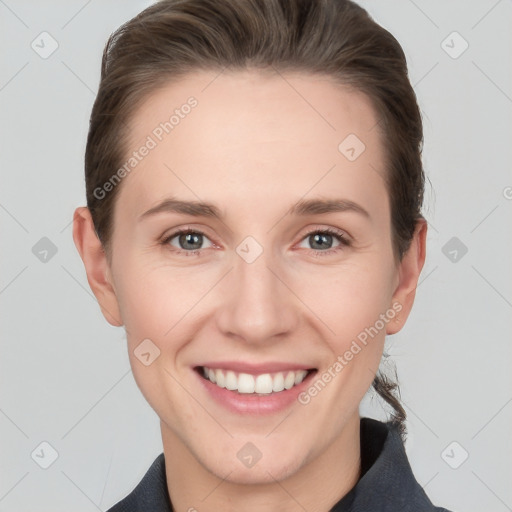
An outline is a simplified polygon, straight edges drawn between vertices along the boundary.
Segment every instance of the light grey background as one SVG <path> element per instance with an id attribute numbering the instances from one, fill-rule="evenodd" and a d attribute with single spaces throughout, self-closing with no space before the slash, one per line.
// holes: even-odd
<path id="1" fill-rule="evenodd" d="M 0 213 L 2 236 L 0 271 L 1 338 L 0 375 L 0 512 L 106 510 L 133 489 L 162 448 L 158 419 L 137 388 L 130 370 L 124 330 L 107 325 L 89 288 L 81 261 L 72 241 L 71 221 L 74 207 L 85 204 L 83 158 L 90 111 L 98 83 L 102 49 L 110 32 L 151 3 L 139 0 L 54 0 L 45 2 L 0 0 L 0 90 L 1 162 Z M 387 340 L 390 359 L 396 362 L 408 419 L 407 451 L 416 476 L 434 502 L 457 512 L 512 511 L 512 389 L 510 375 L 512 290 L 511 267 L 512 151 L 511 0 L 360 1 L 378 22 L 391 31 L 403 45 L 425 122 L 424 162 L 428 178 L 425 214 L 429 221 L 428 254 L 412 315 L 403 331 Z M 58 42 L 58 49 L 45 60 L 30 47 L 34 39 L 41 53 L 51 48 L 51 39 L 40 40 L 45 30 Z M 383 418 L 380 403 L 369 394 L 361 413 Z M 59 456 L 47 470 L 39 466 L 52 450 L 43 445 L 44 457 L 37 457 L 43 441 L 49 443 Z M 58 252 L 36 257 L 43 236 L 51 240 Z"/>

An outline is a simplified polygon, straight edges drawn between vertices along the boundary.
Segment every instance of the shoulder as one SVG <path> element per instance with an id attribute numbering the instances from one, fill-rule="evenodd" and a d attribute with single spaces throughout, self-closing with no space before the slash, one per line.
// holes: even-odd
<path id="1" fill-rule="evenodd" d="M 130 494 L 110 508 L 107 512 L 144 512 L 150 510 L 153 512 L 171 512 L 170 499 L 168 492 L 166 478 L 164 453 L 160 453 L 154 461 L 141 480 Z"/>
<path id="2" fill-rule="evenodd" d="M 333 508 L 332 512 L 348 512 L 377 510 L 384 512 L 451 512 L 444 508 L 434 506 L 420 484 L 416 481 L 406 453 L 403 441 L 398 426 L 390 422 L 385 423 L 371 418 L 361 418 L 360 430 L 361 456 L 361 477 L 352 490 Z"/>

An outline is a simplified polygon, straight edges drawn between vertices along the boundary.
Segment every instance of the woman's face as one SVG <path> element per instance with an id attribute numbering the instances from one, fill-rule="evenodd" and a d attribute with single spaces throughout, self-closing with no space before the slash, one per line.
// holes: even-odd
<path id="1" fill-rule="evenodd" d="M 290 476 L 341 441 L 348 425 L 358 429 L 358 406 L 378 370 L 385 334 L 398 331 L 411 307 L 420 266 L 417 256 L 398 265 L 393 259 L 389 200 L 384 180 L 384 150 L 377 126 L 378 119 L 365 95 L 343 89 L 325 78 L 289 74 L 269 76 L 249 72 L 196 73 L 151 95 L 133 118 L 129 157 L 137 158 L 137 163 L 123 178 L 115 206 L 111 264 L 107 269 L 108 286 L 97 296 L 111 323 L 117 316 L 126 327 L 131 365 L 139 388 L 161 419 L 163 442 L 178 447 L 214 475 L 236 482 L 263 482 Z"/>

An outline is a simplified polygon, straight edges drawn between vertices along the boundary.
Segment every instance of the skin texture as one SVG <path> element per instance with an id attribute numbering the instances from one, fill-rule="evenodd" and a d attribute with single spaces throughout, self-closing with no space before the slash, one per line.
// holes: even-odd
<path id="1" fill-rule="evenodd" d="M 108 322 L 126 327 L 131 365 L 138 387 L 160 418 L 168 484 L 174 510 L 185 511 L 194 506 L 199 512 L 221 510 L 326 511 L 356 484 L 360 469 L 358 406 L 378 370 L 386 335 L 400 331 L 409 315 L 425 256 L 426 222 L 418 222 L 412 245 L 400 264 L 394 260 L 391 241 L 390 205 L 383 178 L 384 154 L 376 116 L 366 95 L 342 88 L 328 79 L 299 74 L 264 74 L 254 71 L 220 73 L 198 72 L 166 86 L 150 96 L 138 110 L 132 124 L 131 151 L 141 145 L 150 133 L 193 95 L 199 104 L 123 179 L 115 207 L 112 252 L 108 260 L 95 233 L 89 211 L 84 206 L 75 210 L 73 235 L 91 287 Z M 284 411 L 260 416 L 233 413 L 211 400 L 192 368 L 203 361 L 284 362 L 306 364 L 322 374 L 348 349 L 357 335 L 398 302 L 402 309 L 306 406 L 295 402 Z M 223 220 L 165 212 L 139 220 L 139 216 L 170 195 L 183 200 L 214 202 L 225 216 Z M 285 215 L 298 199 L 345 198 L 361 205 L 370 217 L 351 211 L 301 216 Z M 160 241 L 182 226 L 205 233 L 200 254 L 187 255 L 177 236 L 165 244 Z M 337 148 L 348 134 L 356 134 L 367 147 L 352 163 Z M 250 234 L 263 249 L 261 255 L 250 265 L 236 253 L 237 246 Z M 160 356 L 149 366 L 142 365 L 133 352 L 148 337 L 160 349 Z M 341 231 L 352 245 L 344 246 L 334 237 L 319 248 L 308 232 L 328 228 Z M 263 456 L 251 469 L 242 465 L 236 454 L 248 441 L 254 444 Z"/>

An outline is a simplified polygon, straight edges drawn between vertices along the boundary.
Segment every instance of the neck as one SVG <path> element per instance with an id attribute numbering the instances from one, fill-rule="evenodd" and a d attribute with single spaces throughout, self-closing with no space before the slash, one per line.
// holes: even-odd
<path id="1" fill-rule="evenodd" d="M 165 461 L 167 484 L 174 512 L 215 512 L 222 510 L 227 512 L 243 510 L 249 512 L 264 510 L 271 512 L 302 512 L 306 509 L 310 512 L 327 512 L 354 487 L 360 477 L 360 420 L 358 412 L 349 420 L 340 434 L 325 450 L 303 464 L 291 475 L 279 481 L 274 479 L 267 483 L 241 484 L 229 480 L 229 471 L 222 477 L 217 476 L 201 464 L 179 437 L 161 421 L 161 427 Z"/>

